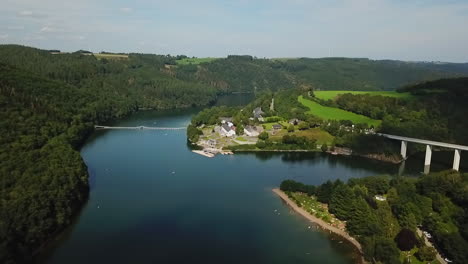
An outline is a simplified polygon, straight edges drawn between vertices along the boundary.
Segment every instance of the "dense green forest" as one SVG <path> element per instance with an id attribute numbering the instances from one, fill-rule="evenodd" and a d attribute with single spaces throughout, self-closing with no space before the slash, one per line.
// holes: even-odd
<path id="1" fill-rule="evenodd" d="M 450 77 L 466 76 L 468 72 L 468 64 L 442 64 L 426 63 L 408 62 L 385 60 L 379 60 L 340 58 L 332 58 L 316 59 L 303 58 L 294 60 L 276 61 L 274 68 L 282 69 L 294 75 L 299 82 L 316 90 L 354 90 L 358 91 L 367 90 L 393 90 L 402 86 L 422 81 L 427 81 Z"/>
<path id="2" fill-rule="evenodd" d="M 0 170 L 1 193 L 0 228 L 0 262 L 4 263 L 28 261 L 32 257 L 32 252 L 40 246 L 55 232 L 70 223 L 72 216 L 87 198 L 88 192 L 88 178 L 87 169 L 75 148 L 92 129 L 92 123 L 86 122 L 85 112 L 80 110 L 87 104 L 88 96 L 75 87 L 40 77 L 11 67 L 0 64 L 0 102 L 2 110 L 0 114 L 1 129 L 0 150 L 1 165 Z M 96 111 L 91 107 L 88 111 L 90 116 Z"/>
<path id="3" fill-rule="evenodd" d="M 206 63 L 180 66 L 171 70 L 179 77 L 186 80 L 198 80 L 222 88 L 229 88 L 233 91 L 247 91 L 258 90 L 266 88 L 272 91 L 290 87 L 300 87 L 304 89 L 325 90 L 393 90 L 406 85 L 423 81 L 436 80 L 442 78 L 468 76 L 468 64 L 449 63 L 445 64 L 407 62 L 383 60 L 382 61 L 365 59 L 333 58 L 313 59 L 305 58 L 280 60 L 260 59 L 247 56 L 232 56 L 225 59 L 219 59 Z"/>
<path id="4" fill-rule="evenodd" d="M 287 193 L 300 192 L 316 197 L 318 201 L 328 204 L 329 211 L 339 219 L 345 221 L 347 231 L 359 241 L 363 248 L 365 259 L 369 261 L 378 261 L 382 263 L 405 263 L 402 251 L 414 253 L 419 260 L 427 262 L 434 258 L 434 253 L 430 253 L 429 248 L 415 235 L 418 228 L 429 232 L 433 238 L 438 250 L 455 263 L 468 263 L 468 214 L 468 174 L 462 174 L 452 171 L 434 173 L 418 178 L 379 176 L 355 179 L 350 179 L 347 184 L 338 180 L 334 182 L 329 181 L 319 186 L 306 185 L 290 180 L 283 181 L 280 188 Z M 375 195 L 386 197 L 384 201 L 375 200 Z M 302 202 L 295 201 L 300 207 Z"/>

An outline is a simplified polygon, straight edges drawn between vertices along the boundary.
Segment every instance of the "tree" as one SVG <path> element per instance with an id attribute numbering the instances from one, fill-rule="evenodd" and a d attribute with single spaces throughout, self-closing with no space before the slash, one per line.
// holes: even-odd
<path id="1" fill-rule="evenodd" d="M 398 249 L 393 241 L 389 239 L 381 237 L 380 237 L 376 239 L 375 246 L 375 259 L 384 263 L 395 264 L 400 264 L 400 259 L 399 261 L 400 253 Z"/>
<path id="2" fill-rule="evenodd" d="M 238 124 L 236 127 L 236 134 L 239 135 L 243 135 L 244 133 L 244 128 L 242 124 Z"/>
<path id="3" fill-rule="evenodd" d="M 429 262 L 435 259 L 436 255 L 436 252 L 434 248 L 426 246 L 423 246 L 419 248 L 415 255 L 421 261 L 425 261 Z"/>
<path id="4" fill-rule="evenodd" d="M 328 147 L 326 143 L 323 143 L 321 147 L 322 152 L 326 152 L 328 149 Z"/>
<path id="5" fill-rule="evenodd" d="M 352 211 L 354 200 L 354 194 L 352 189 L 347 185 L 343 184 L 336 187 L 333 192 L 332 196 L 329 203 L 329 208 L 330 212 L 336 215 L 339 219 L 346 220 L 350 218 Z"/>
<path id="6" fill-rule="evenodd" d="M 198 142 L 199 138 L 199 136 L 203 134 L 203 132 L 193 125 L 191 123 L 187 128 L 187 136 L 190 142 L 194 143 Z"/>
<path id="7" fill-rule="evenodd" d="M 295 128 L 294 129 L 294 125 L 290 124 L 287 129 L 288 132 L 294 132 Z"/>
<path id="8" fill-rule="evenodd" d="M 298 126 L 299 130 L 305 130 L 310 128 L 310 124 L 306 122 L 300 122 Z"/>
<path id="9" fill-rule="evenodd" d="M 399 249 L 403 251 L 409 251 L 418 245 L 418 240 L 414 232 L 408 229 L 404 228 L 397 234 L 395 238 L 395 242 L 396 242 Z"/>
<path id="10" fill-rule="evenodd" d="M 316 192 L 317 200 L 323 203 L 329 203 L 330 199 L 331 199 L 334 187 L 332 182 L 328 180 L 328 181 L 318 187 Z"/>
<path id="11" fill-rule="evenodd" d="M 263 140 L 267 140 L 269 138 L 269 134 L 265 131 L 264 131 L 260 133 L 258 137 L 259 139 Z"/>

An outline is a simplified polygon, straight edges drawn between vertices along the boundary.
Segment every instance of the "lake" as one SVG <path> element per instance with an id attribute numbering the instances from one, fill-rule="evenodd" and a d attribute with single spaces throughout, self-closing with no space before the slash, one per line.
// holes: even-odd
<path id="1" fill-rule="evenodd" d="M 356 253 L 351 246 L 335 236 L 313 227 L 309 229 L 310 223 L 291 211 L 271 190 L 285 179 L 292 179 L 309 184 L 320 184 L 328 180 L 346 180 L 353 177 L 398 173 L 399 166 L 356 157 L 331 156 L 321 153 L 246 153 L 208 158 L 192 153 L 186 141 L 185 131 L 129 130 L 97 131 L 88 139 L 81 152 L 90 172 L 90 197 L 74 224 L 59 237 L 42 256 L 40 262 L 47 263 L 246 263 L 356 263 Z M 114 122 L 112 125 L 177 127 L 186 126 L 197 110 L 142 111 L 126 119 Z M 406 169 L 414 174 L 419 173 L 423 166 L 412 165 L 409 159 Z"/>

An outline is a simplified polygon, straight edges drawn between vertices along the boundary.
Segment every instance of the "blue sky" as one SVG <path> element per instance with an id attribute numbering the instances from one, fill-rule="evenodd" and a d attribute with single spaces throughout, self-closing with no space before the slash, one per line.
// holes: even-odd
<path id="1" fill-rule="evenodd" d="M 199 0 L 195 1 L 161 0 L 74 0 L 2 0 L 0 12 L 0 44 L 15 43 L 47 49 L 58 49 L 66 51 L 85 49 L 92 51 L 137 52 L 164 54 L 182 54 L 201 57 L 221 57 L 231 54 L 248 54 L 260 57 L 324 57 L 335 56 L 428 61 L 468 62 L 468 0 L 409 0 L 286 0 Z"/>

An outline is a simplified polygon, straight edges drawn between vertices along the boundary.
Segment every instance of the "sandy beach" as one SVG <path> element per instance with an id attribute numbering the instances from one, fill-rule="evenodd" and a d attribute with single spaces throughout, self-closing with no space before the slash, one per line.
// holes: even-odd
<path id="1" fill-rule="evenodd" d="M 362 256 L 362 248 L 358 241 L 352 237 L 345 231 L 339 229 L 314 216 L 309 213 L 300 207 L 297 206 L 295 202 L 290 199 L 284 192 L 276 188 L 272 190 L 276 194 L 290 206 L 295 211 L 310 221 L 318 225 L 322 228 L 330 231 L 334 233 L 339 235 L 347 240 L 355 246 L 359 251 Z M 364 259 L 361 260 L 365 263 Z"/>

